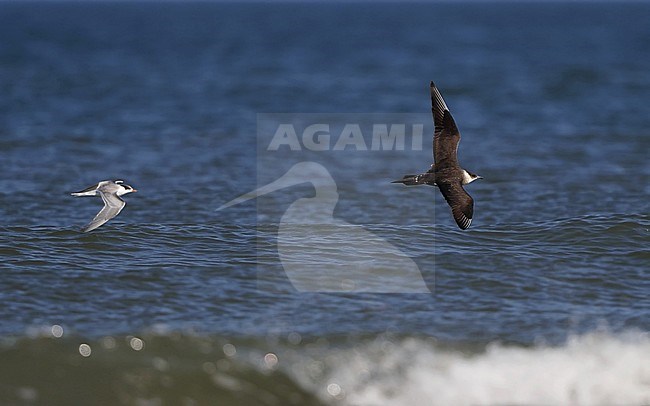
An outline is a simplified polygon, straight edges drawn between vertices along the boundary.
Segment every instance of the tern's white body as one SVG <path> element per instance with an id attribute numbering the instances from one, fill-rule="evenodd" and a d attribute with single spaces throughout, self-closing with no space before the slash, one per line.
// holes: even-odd
<path id="1" fill-rule="evenodd" d="M 82 229 L 83 232 L 89 232 L 99 227 L 118 215 L 127 204 L 119 197 L 128 193 L 136 192 L 137 190 L 130 186 L 125 184 L 120 180 L 113 181 L 107 180 L 98 183 L 79 192 L 70 193 L 71 195 L 79 197 L 84 196 L 101 196 L 105 206 L 100 211 L 87 226 Z"/>

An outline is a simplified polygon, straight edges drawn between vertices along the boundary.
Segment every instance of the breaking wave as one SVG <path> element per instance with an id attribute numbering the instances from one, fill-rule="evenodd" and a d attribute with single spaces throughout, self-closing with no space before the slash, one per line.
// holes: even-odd
<path id="1" fill-rule="evenodd" d="M 64 337 L 62 327 L 54 326 L 37 335 L 4 339 L 0 351 L 0 401 L 4 404 L 26 404 L 46 402 L 50 404 L 82 404 L 92 400 L 95 404 L 149 404 L 328 405 L 501 405 L 506 404 L 641 405 L 650 403 L 650 364 L 646 361 L 650 350 L 650 338 L 647 333 L 632 332 L 616 335 L 601 332 L 572 337 L 560 346 L 538 345 L 527 347 L 498 343 L 443 343 L 427 337 L 396 337 L 386 334 L 364 337 L 302 338 L 297 332 L 281 337 L 231 338 L 174 332 L 145 333 L 138 336 L 105 337 L 89 340 L 73 336 Z"/>

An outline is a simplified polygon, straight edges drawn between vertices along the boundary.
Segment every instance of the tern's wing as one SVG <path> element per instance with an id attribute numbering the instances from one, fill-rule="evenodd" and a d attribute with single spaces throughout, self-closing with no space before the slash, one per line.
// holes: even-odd
<path id="1" fill-rule="evenodd" d="M 80 191 L 71 193 L 72 196 L 95 196 L 97 192 L 97 190 L 100 185 L 99 183 L 94 185 L 93 185 L 86 188 Z"/>
<path id="2" fill-rule="evenodd" d="M 107 193 L 100 190 L 99 192 L 104 202 L 104 207 L 82 231 L 87 232 L 94 230 L 119 214 L 126 204 L 120 197 L 113 193 Z"/>
<path id="3" fill-rule="evenodd" d="M 460 182 L 456 183 L 438 183 L 439 188 L 452 210 L 452 214 L 459 228 L 464 230 L 468 229 L 472 221 L 473 213 L 473 198 L 465 191 Z"/>
<path id="4" fill-rule="evenodd" d="M 433 82 L 430 85 L 432 108 L 432 112 L 434 124 L 433 156 L 436 167 L 441 167 L 454 166 L 458 165 L 457 156 L 457 149 L 461 137 L 454 120 L 441 94 Z"/>
<path id="5" fill-rule="evenodd" d="M 102 181 L 94 185 L 88 187 L 80 191 L 76 192 L 72 192 L 71 195 L 76 196 L 93 196 L 97 195 L 98 189 L 110 183 L 110 181 Z"/>

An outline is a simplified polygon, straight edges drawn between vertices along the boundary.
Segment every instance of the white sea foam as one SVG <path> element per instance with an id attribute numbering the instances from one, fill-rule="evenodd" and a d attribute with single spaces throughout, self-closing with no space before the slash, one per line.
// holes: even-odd
<path id="1" fill-rule="evenodd" d="M 407 339 L 395 342 L 379 340 L 368 346 L 337 352 L 326 357 L 327 373 L 319 383 L 319 392 L 324 400 L 338 404 L 355 405 L 587 405 L 650 405 L 650 335 L 642 333 L 629 333 L 622 336 L 595 333 L 569 339 L 563 346 L 538 346 L 527 348 L 497 344 L 490 344 L 485 351 L 471 354 L 457 350 L 444 349 L 425 339 Z"/>

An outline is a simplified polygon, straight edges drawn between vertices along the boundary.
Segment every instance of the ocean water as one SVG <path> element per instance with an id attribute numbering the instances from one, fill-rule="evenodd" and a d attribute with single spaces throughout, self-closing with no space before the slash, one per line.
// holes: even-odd
<path id="1" fill-rule="evenodd" d="M 312 3 L 0 2 L 0 403 L 12 405 L 226 405 L 491 405 L 514 404 L 650 405 L 650 164 L 650 25 L 650 3 Z M 459 150 L 460 164 L 485 178 L 465 187 L 475 200 L 475 216 L 470 230 L 458 230 L 440 193 L 431 187 L 408 188 L 389 183 L 405 174 L 425 171 L 431 163 L 430 79 L 437 83 L 463 135 Z M 101 207 L 101 200 L 68 195 L 103 179 L 123 179 L 136 188 L 121 215 L 90 234 L 79 231 Z M 396 143 L 373 148 L 372 125 L 405 125 L 403 149 Z M 305 127 L 321 124 L 319 137 L 305 137 Z M 281 146 L 271 147 L 278 133 Z"/>

